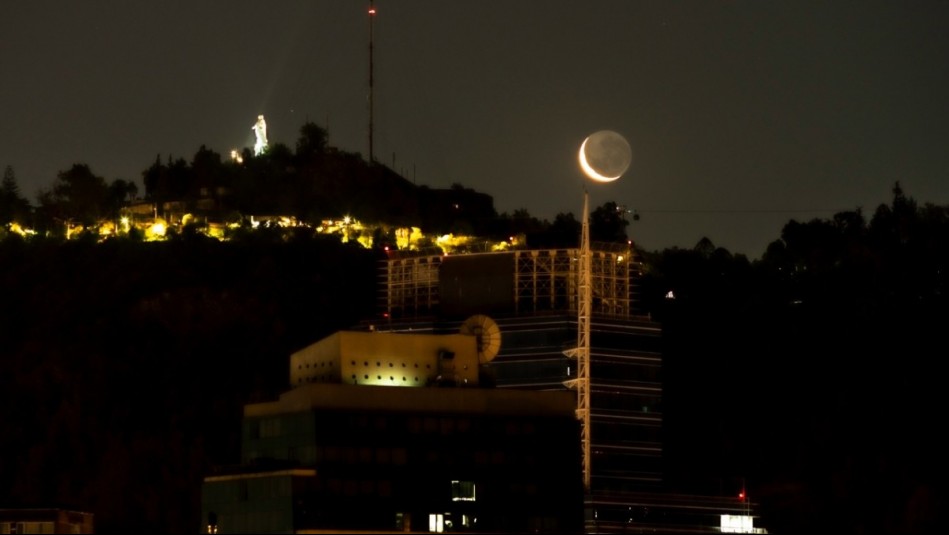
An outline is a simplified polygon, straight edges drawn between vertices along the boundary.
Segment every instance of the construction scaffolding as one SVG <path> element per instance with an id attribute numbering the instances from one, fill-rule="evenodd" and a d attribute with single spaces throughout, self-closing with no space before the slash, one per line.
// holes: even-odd
<path id="1" fill-rule="evenodd" d="M 555 248 L 551 249 L 519 249 L 511 251 L 477 254 L 513 255 L 513 279 L 512 311 L 516 314 L 533 314 L 554 311 L 577 312 L 580 249 L 574 248 Z M 445 256 L 431 252 L 399 252 L 391 253 L 381 269 L 382 280 L 380 302 L 384 312 L 393 317 L 418 317 L 434 314 L 439 304 L 439 270 Z M 591 313 L 598 316 L 628 318 L 637 315 L 637 280 L 641 273 L 641 263 L 630 244 L 591 243 Z"/>
<path id="2" fill-rule="evenodd" d="M 439 303 L 439 269 L 442 259 L 441 254 L 419 254 L 415 256 L 392 254 L 385 262 L 382 275 L 384 282 L 382 286 L 384 311 L 391 317 L 416 317 L 431 314 Z"/>
<path id="3" fill-rule="evenodd" d="M 633 253 L 630 247 L 620 248 L 616 250 L 608 250 L 601 248 L 591 250 L 592 313 L 608 316 L 629 318 L 633 313 L 633 295 L 634 281 L 639 273 L 639 263 L 632 258 Z"/>
<path id="4" fill-rule="evenodd" d="M 576 311 L 576 294 L 578 270 L 577 261 L 578 249 L 545 249 L 543 250 L 521 250 L 515 251 L 514 297 L 515 313 L 531 313 L 546 310 L 557 310 Z"/>

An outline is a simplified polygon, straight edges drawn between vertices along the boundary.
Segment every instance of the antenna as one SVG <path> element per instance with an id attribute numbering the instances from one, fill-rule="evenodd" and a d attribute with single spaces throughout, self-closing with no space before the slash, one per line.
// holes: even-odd
<path id="1" fill-rule="evenodd" d="M 501 344 L 501 334 L 500 329 L 496 322 L 488 316 L 481 314 L 476 314 L 466 319 L 460 326 L 460 334 L 475 335 L 477 342 L 477 350 L 480 364 L 485 364 L 493 360 L 500 350 Z"/>
<path id="2" fill-rule="evenodd" d="M 374 163 L 373 140 L 373 87 L 374 83 L 373 76 L 373 22 L 376 12 L 374 5 L 374 0 L 370 0 L 370 6 L 368 11 L 369 19 L 369 92 L 368 101 L 369 99 L 369 123 L 368 127 L 369 145 L 369 163 Z"/>

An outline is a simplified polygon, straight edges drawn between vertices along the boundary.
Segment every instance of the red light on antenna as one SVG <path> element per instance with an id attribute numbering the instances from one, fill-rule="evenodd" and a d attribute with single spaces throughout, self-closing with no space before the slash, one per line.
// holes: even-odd
<path id="1" fill-rule="evenodd" d="M 743 491 L 741 491 L 738 496 L 740 500 L 744 501 L 745 497 L 745 492 Z"/>
<path id="2" fill-rule="evenodd" d="M 374 8 L 370 8 L 368 12 L 370 15 L 374 15 L 376 14 L 376 10 Z"/>

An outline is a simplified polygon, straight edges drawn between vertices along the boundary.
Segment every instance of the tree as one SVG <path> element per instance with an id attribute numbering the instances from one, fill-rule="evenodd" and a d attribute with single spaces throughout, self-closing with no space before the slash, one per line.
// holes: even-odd
<path id="1" fill-rule="evenodd" d="M 614 202 L 607 202 L 594 210 L 590 216 L 590 229 L 591 241 L 614 242 L 627 242 L 626 227 L 629 223 L 625 218 L 625 210 Z"/>
<path id="2" fill-rule="evenodd" d="M 697 253 L 704 258 L 710 258 L 716 249 L 713 242 L 707 237 L 702 237 L 696 244 L 693 249 Z"/>
<path id="3" fill-rule="evenodd" d="M 879 205 L 871 221 L 869 229 L 874 241 L 887 247 L 897 247 L 906 243 L 913 230 L 917 220 L 917 205 L 914 199 L 905 195 L 898 181 L 892 189 L 893 199 L 891 206 L 883 204 Z"/>
<path id="4" fill-rule="evenodd" d="M 91 225 L 108 215 L 110 194 L 109 188 L 102 177 L 94 174 L 87 164 L 75 164 L 68 170 L 59 172 L 52 190 L 40 192 L 39 199 L 41 206 L 48 215 L 54 218 L 64 220 L 73 220 L 85 226 Z"/>
<path id="5" fill-rule="evenodd" d="M 156 160 L 149 168 L 142 172 L 146 198 L 159 204 L 171 200 L 179 200 L 184 198 L 192 187 L 193 179 L 193 173 L 187 162 L 182 158 L 173 159 L 169 154 L 166 164 L 162 164 L 160 156 L 156 156 Z"/>
<path id="6" fill-rule="evenodd" d="M 12 166 L 8 165 L 5 169 L 2 181 L 0 184 L 0 225 L 5 225 L 12 222 L 25 223 L 30 215 L 30 203 L 21 195 L 14 171 Z"/>
<path id="7" fill-rule="evenodd" d="M 117 216 L 121 208 L 128 202 L 134 200 L 138 190 L 137 185 L 133 182 L 121 179 L 117 179 L 109 185 L 108 189 L 107 216 L 112 217 Z"/>
<path id="8" fill-rule="evenodd" d="M 327 131 L 313 122 L 306 122 L 300 129 L 300 134 L 296 146 L 296 155 L 304 162 L 325 154 L 327 147 Z"/>
<path id="9" fill-rule="evenodd" d="M 522 234 L 526 235 L 538 232 L 545 227 L 543 222 L 530 214 L 526 208 L 520 208 L 515 210 L 509 218 L 509 232 L 512 236 Z M 500 217 L 505 219 L 505 214 Z"/>
<path id="10" fill-rule="evenodd" d="M 149 199 L 160 201 L 164 199 L 168 188 L 167 183 L 166 170 L 161 162 L 160 155 L 157 155 L 155 161 L 149 168 L 142 172 L 143 181 L 145 188 L 145 197 Z"/>
<path id="11" fill-rule="evenodd" d="M 553 247 L 558 248 L 565 247 L 574 248 L 579 246 L 582 229 L 581 221 L 580 223 L 572 213 L 565 213 L 561 212 L 556 215 L 553 222 L 547 226 L 543 231 L 528 236 L 528 244 L 533 247 Z"/>

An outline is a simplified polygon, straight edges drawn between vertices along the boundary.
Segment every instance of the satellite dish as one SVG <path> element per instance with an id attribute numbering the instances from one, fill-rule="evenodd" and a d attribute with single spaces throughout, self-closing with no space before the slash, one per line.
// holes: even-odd
<path id="1" fill-rule="evenodd" d="M 496 322 L 488 316 L 481 314 L 476 314 L 466 319 L 461 325 L 460 330 L 461 334 L 475 335 L 477 342 L 477 347 L 479 362 L 483 364 L 487 363 L 494 359 L 501 347 L 501 334 L 500 329 Z"/>

